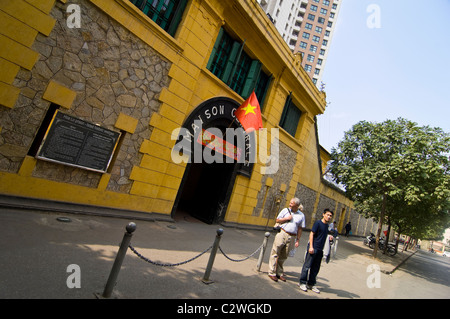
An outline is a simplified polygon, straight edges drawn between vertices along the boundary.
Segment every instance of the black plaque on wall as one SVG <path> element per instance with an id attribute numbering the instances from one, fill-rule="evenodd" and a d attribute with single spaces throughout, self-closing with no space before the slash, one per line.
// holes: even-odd
<path id="1" fill-rule="evenodd" d="M 100 172 L 106 172 L 118 143 L 119 139 L 121 133 L 106 129 L 97 125 L 90 123 L 69 115 L 56 111 L 54 116 L 42 142 L 36 157 L 40 159 Z"/>

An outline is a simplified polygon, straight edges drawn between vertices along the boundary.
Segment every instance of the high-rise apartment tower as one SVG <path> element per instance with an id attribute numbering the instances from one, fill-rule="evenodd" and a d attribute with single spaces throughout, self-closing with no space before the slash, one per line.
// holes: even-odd
<path id="1" fill-rule="evenodd" d="M 300 52 L 303 57 L 302 65 L 313 81 L 316 85 L 320 84 L 324 66 L 329 50 L 331 40 L 335 27 L 337 18 L 342 0 L 257 0 L 263 9 L 272 21 L 279 32 L 294 53 Z"/>

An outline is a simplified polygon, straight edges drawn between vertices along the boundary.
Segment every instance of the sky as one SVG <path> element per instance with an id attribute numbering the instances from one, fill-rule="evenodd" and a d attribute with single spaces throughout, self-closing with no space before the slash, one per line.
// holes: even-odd
<path id="1" fill-rule="evenodd" d="M 319 143 L 330 152 L 343 139 L 345 131 L 351 130 L 352 126 L 361 121 L 380 122 L 401 117 L 414 122 L 421 126 L 439 127 L 450 134 L 450 37 L 449 30 L 450 0 L 341 0 L 342 4 L 337 21 L 322 79 L 325 84 L 325 89 L 328 104 L 324 114 L 318 116 Z"/>

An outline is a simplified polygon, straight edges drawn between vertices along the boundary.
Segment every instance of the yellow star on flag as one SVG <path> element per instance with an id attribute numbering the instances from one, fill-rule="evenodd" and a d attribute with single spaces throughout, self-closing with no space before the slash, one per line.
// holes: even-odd
<path id="1" fill-rule="evenodd" d="M 262 128 L 262 121 L 260 107 L 254 90 L 249 97 L 241 104 L 235 112 L 236 118 L 247 133 Z"/>
<path id="2" fill-rule="evenodd" d="M 256 109 L 256 106 L 252 106 L 249 102 L 248 105 L 244 108 L 242 109 L 245 110 L 245 114 L 243 115 L 246 115 L 250 113 L 256 114 L 254 110 Z"/>

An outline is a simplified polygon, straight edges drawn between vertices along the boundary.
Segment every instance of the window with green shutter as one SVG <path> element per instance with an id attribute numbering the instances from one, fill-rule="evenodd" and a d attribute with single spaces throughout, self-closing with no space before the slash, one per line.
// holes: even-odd
<path id="1" fill-rule="evenodd" d="M 292 102 L 292 93 L 290 93 L 286 101 L 280 121 L 279 125 L 291 135 L 294 137 L 297 130 L 298 124 L 302 113 L 298 107 Z"/>
<path id="2" fill-rule="evenodd" d="M 251 94 L 254 89 L 257 96 L 259 102 L 259 96 L 257 90 L 257 83 L 259 76 L 260 78 L 261 70 L 261 66 L 262 66 L 261 62 L 257 60 L 253 60 L 248 63 L 249 67 L 249 71 L 247 72 L 247 76 L 245 80 L 245 84 L 243 85 L 243 89 L 241 95 L 245 97 L 250 95 Z"/>
<path id="3" fill-rule="evenodd" d="M 188 0 L 129 0 L 146 15 L 172 36 L 174 36 L 180 22 Z"/>
<path id="4" fill-rule="evenodd" d="M 230 88 L 234 90 L 234 91 L 242 96 L 244 86 L 247 81 L 248 76 L 252 62 L 251 58 L 246 54 L 242 53 L 240 57 L 238 62 L 237 62 L 232 75 L 231 80 L 229 83 Z"/>
<path id="5" fill-rule="evenodd" d="M 256 95 L 260 104 L 261 110 L 262 112 L 264 109 L 264 103 L 269 86 L 272 79 L 272 76 L 267 75 L 266 73 L 261 70 L 259 73 L 258 78 L 256 83 L 255 92 Z"/>
<path id="6" fill-rule="evenodd" d="M 262 63 L 256 59 L 252 59 L 245 51 L 245 42 L 241 42 L 234 39 L 221 27 L 206 68 L 219 78 L 233 90 L 246 99 L 254 89 L 261 107 L 263 106 L 264 100 L 272 77 L 262 71 Z"/>
<path id="7" fill-rule="evenodd" d="M 208 63 L 207 67 L 213 74 L 222 79 L 225 69 L 226 64 L 230 56 L 233 43 L 233 39 L 226 33 L 221 29 L 218 36 L 212 52 Z"/>
<path id="8" fill-rule="evenodd" d="M 243 45 L 237 41 L 233 41 L 231 51 L 227 61 L 226 61 L 224 73 L 221 79 L 230 86 L 231 81 L 233 80 L 233 76 L 235 71 L 237 67 L 237 64 L 240 59 L 242 53 Z"/>

